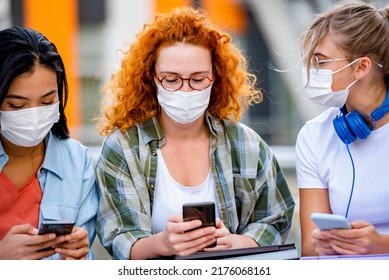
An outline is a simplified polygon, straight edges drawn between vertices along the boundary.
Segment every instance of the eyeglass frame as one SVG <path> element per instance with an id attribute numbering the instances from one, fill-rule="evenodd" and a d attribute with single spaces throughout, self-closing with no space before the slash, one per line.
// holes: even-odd
<path id="1" fill-rule="evenodd" d="M 164 80 L 169 77 L 169 75 L 166 76 L 160 79 L 159 79 L 157 75 L 155 75 L 155 77 L 157 80 L 165 90 L 167 90 L 171 92 L 175 92 L 180 90 L 183 86 L 184 85 L 184 81 L 188 81 L 188 83 L 189 87 L 193 90 L 202 90 L 207 88 L 211 85 L 214 80 L 214 78 L 210 78 L 207 76 L 198 74 L 194 74 L 194 75 L 192 75 L 188 78 L 183 78 L 178 75 L 170 75 L 170 76 L 174 76 L 181 80 L 181 85 L 179 88 L 175 89 L 169 89 L 164 87 L 163 82 Z M 196 75 L 200 76 L 209 80 L 209 84 L 205 87 L 201 89 L 196 89 L 192 87 L 190 82 L 194 76 L 196 76 Z"/>
<path id="2" fill-rule="evenodd" d="M 314 59 L 315 57 L 315 62 L 314 62 L 317 67 L 315 67 L 311 62 L 311 68 L 317 71 L 320 69 L 319 65 L 323 63 L 332 62 L 340 61 L 351 60 L 355 60 L 359 58 L 336 58 L 332 59 L 318 60 L 320 59 L 316 56 L 318 55 L 313 55 Z M 383 68 L 383 64 L 378 63 L 373 60 L 371 61 L 378 66 L 378 67 Z"/>

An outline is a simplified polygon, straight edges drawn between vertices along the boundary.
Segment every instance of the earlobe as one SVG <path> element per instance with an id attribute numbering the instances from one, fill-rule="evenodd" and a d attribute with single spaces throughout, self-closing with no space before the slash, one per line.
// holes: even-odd
<path id="1" fill-rule="evenodd" d="M 372 68 L 373 63 L 371 59 L 368 57 L 363 57 L 356 63 L 355 68 L 356 66 L 356 72 L 355 76 L 356 80 L 362 79 L 363 78 L 369 74 Z"/>

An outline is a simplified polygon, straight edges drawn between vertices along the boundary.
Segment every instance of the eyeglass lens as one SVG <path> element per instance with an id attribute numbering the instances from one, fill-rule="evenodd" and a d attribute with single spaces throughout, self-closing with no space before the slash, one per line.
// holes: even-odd
<path id="1" fill-rule="evenodd" d="M 167 90 L 174 91 L 181 89 L 184 83 L 184 81 L 188 81 L 189 85 L 190 88 L 194 90 L 202 90 L 208 87 L 211 83 L 212 82 L 210 78 L 206 76 L 200 75 L 195 75 L 189 78 L 184 78 L 177 76 L 168 76 L 164 77 L 161 81 L 162 86 Z"/>

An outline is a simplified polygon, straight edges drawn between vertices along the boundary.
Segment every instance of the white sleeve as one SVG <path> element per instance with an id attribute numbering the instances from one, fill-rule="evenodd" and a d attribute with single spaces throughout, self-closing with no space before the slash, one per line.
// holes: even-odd
<path id="1" fill-rule="evenodd" d="M 325 185 L 321 179 L 318 172 L 319 165 L 318 158 L 320 145 L 319 144 L 320 139 L 315 138 L 310 129 L 308 125 L 305 125 L 300 131 L 297 137 L 296 146 L 296 164 L 297 184 L 298 188 L 325 188 Z"/>

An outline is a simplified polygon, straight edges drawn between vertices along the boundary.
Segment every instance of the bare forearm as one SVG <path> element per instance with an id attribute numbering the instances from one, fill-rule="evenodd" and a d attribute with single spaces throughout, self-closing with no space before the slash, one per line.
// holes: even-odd
<path id="1" fill-rule="evenodd" d="M 246 248 L 257 247 L 258 247 L 258 245 L 256 241 L 250 237 L 245 235 L 232 234 L 231 236 L 232 240 L 232 249 Z"/>
<path id="2" fill-rule="evenodd" d="M 148 237 L 139 239 L 138 241 L 134 243 L 131 250 L 131 254 L 130 259 L 139 260 L 143 260 L 152 257 L 156 257 L 164 255 L 166 255 L 164 243 L 162 240 L 162 233 L 158 233 Z"/>
<path id="3" fill-rule="evenodd" d="M 302 254 L 302 256 L 313 256 L 317 255 L 317 254 L 314 247 L 312 243 L 310 242 L 310 243 L 304 244 L 303 243 L 301 248 Z"/>

